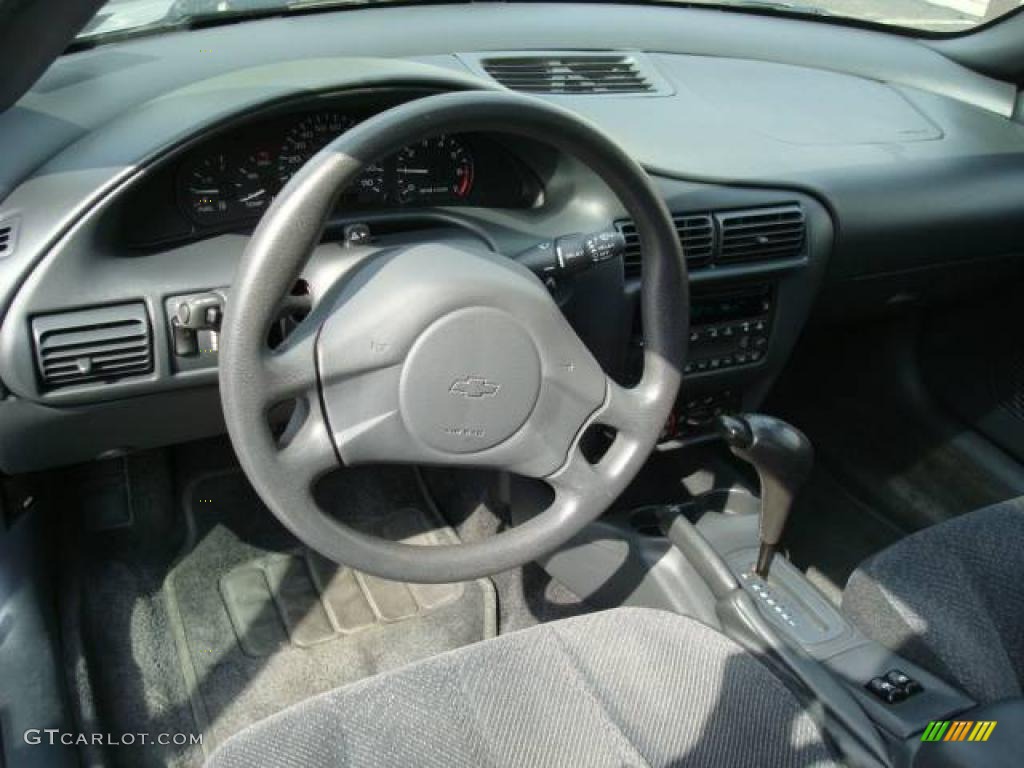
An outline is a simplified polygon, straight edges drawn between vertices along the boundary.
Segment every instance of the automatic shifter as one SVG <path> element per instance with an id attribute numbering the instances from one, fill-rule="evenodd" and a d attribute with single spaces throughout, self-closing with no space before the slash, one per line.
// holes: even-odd
<path id="1" fill-rule="evenodd" d="M 770 567 L 792 506 L 793 499 L 810 472 L 813 461 L 813 449 L 810 442 L 801 431 L 781 420 L 761 414 L 748 414 L 735 416 L 723 415 L 718 420 L 719 431 L 735 455 L 753 465 L 758 474 L 761 488 L 761 503 L 759 527 L 759 551 L 754 571 L 763 579 L 767 579 Z"/>

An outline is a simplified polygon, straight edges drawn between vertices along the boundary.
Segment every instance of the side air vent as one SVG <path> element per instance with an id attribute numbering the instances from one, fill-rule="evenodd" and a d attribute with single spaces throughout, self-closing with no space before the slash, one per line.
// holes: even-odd
<path id="1" fill-rule="evenodd" d="M 714 232 L 711 215 L 675 215 L 673 219 L 689 269 L 699 268 L 708 265 L 712 259 L 714 244 Z M 626 239 L 626 249 L 624 255 L 624 266 L 626 277 L 638 277 L 641 272 L 641 251 L 639 239 L 634 223 L 630 220 L 621 220 L 616 222 L 616 226 Z"/>
<path id="2" fill-rule="evenodd" d="M 803 212 L 797 205 L 774 208 L 721 213 L 715 215 L 722 235 L 717 262 L 722 263 L 734 263 L 792 258 L 799 255 L 803 247 L 805 235 L 805 224 Z"/>
<path id="3" fill-rule="evenodd" d="M 16 243 L 18 218 L 0 221 L 0 260 L 13 254 Z"/>
<path id="4" fill-rule="evenodd" d="M 127 377 L 146 374 L 153 370 L 151 331 L 144 305 L 140 302 L 122 305 L 40 316 L 31 320 L 38 370 L 44 386 L 49 389 L 92 382 L 111 382 Z"/>
<path id="5" fill-rule="evenodd" d="M 657 88 L 640 70 L 634 57 L 621 55 L 566 55 L 562 56 L 533 56 L 484 58 L 481 63 L 485 71 L 498 82 L 512 90 L 551 94 L 614 94 L 653 93 Z"/>

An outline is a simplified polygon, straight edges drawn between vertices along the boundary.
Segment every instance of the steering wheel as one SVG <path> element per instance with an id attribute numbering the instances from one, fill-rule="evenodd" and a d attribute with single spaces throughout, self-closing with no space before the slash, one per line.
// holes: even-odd
<path id="1" fill-rule="evenodd" d="M 531 97 L 495 92 L 459 92 L 421 98 L 373 116 L 335 139 L 290 180 L 262 218 L 238 266 L 221 327 L 219 379 L 227 430 L 244 471 L 267 506 L 297 538 L 329 559 L 387 579 L 426 583 L 463 581 L 503 571 L 549 554 L 603 513 L 624 489 L 650 455 L 677 395 L 688 329 L 688 280 L 680 244 L 668 210 L 643 169 L 603 132 L 564 109 Z M 608 377 L 566 320 L 543 283 L 525 267 L 499 254 L 433 242 L 389 249 L 369 259 L 274 350 L 266 341 L 277 311 L 318 242 L 340 194 L 364 168 L 414 142 L 439 134 L 470 131 L 514 134 L 544 142 L 578 158 L 604 180 L 632 217 L 643 245 L 642 319 L 644 332 L 643 376 L 637 386 L 625 389 Z M 553 491 L 551 505 L 525 522 L 477 543 L 443 546 L 410 546 L 361 533 L 321 511 L 312 492 L 319 477 L 341 466 L 387 462 L 501 469 L 546 481 Z M 591 464 L 578 447 L 583 432 L 592 425 L 610 426 L 616 436 L 601 459 Z M 299 401 L 297 425 L 276 439 L 267 421 L 269 408 L 286 401 Z"/>

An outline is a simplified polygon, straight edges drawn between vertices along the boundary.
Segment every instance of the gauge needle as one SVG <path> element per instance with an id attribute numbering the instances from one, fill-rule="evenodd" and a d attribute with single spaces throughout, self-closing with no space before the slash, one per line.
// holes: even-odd
<path id="1" fill-rule="evenodd" d="M 260 190 L 256 191 L 242 197 L 238 200 L 243 203 L 251 201 L 260 197 L 264 195 L 265 191 L 264 188 Z"/>
<path id="2" fill-rule="evenodd" d="M 188 190 L 194 194 L 205 195 L 216 195 L 220 193 L 220 188 L 191 188 Z"/>
<path id="3" fill-rule="evenodd" d="M 400 173 L 407 174 L 415 174 L 424 175 L 429 174 L 429 169 L 419 168 L 401 167 L 397 169 Z"/>

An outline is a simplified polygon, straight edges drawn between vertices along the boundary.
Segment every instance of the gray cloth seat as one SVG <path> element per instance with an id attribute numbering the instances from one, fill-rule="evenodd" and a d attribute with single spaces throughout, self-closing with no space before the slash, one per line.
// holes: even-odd
<path id="1" fill-rule="evenodd" d="M 225 742 L 207 763 L 208 768 L 385 766 L 455 768 L 493 766 L 703 766 L 836 766 L 820 731 L 793 694 L 759 660 L 722 635 L 693 620 L 649 609 L 622 608 L 543 625 L 470 646 L 309 699 L 246 729 Z"/>
<path id="2" fill-rule="evenodd" d="M 959 687 L 982 704 L 1021 695 L 1024 684 L 1024 497 L 982 509 L 913 534 L 864 562 L 850 577 L 842 599 L 843 612 L 867 635 Z"/>

